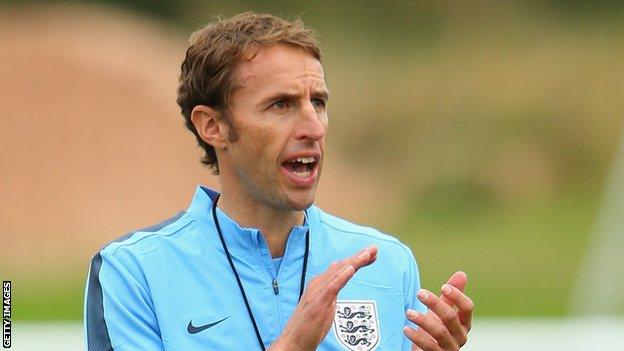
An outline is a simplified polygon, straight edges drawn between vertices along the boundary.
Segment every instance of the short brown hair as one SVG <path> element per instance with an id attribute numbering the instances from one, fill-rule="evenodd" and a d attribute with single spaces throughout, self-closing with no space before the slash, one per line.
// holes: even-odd
<path id="1" fill-rule="evenodd" d="M 246 12 L 224 20 L 218 19 L 191 34 L 185 58 L 181 66 L 177 102 L 185 119 L 185 125 L 195 136 L 199 145 L 206 153 L 200 162 L 214 169 L 215 174 L 219 173 L 217 158 L 213 147 L 201 139 L 191 120 L 191 112 L 196 105 L 205 105 L 215 109 L 226 119 L 229 105 L 229 96 L 233 88 L 234 70 L 242 55 L 249 49 L 260 46 L 281 43 L 297 46 L 311 53 L 319 61 L 321 57 L 320 49 L 313 30 L 305 28 L 301 20 L 288 21 L 268 14 L 258 14 Z"/>

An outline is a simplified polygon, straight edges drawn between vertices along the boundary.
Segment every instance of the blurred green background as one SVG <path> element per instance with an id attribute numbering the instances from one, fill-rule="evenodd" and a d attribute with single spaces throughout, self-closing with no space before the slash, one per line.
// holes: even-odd
<path id="1" fill-rule="evenodd" d="M 373 211 L 360 221 L 396 235 L 413 249 L 420 267 L 423 286 L 436 290 L 455 270 L 462 269 L 470 275 L 468 291 L 477 304 L 477 316 L 563 316 L 570 311 L 570 299 L 595 223 L 609 172 L 623 128 L 624 34 L 624 2 L 618 1 L 278 1 L 198 1 L 96 0 L 92 1 L 38 2 L 0 1 L 0 11 L 24 14 L 24 9 L 80 6 L 87 11 L 110 11 L 149 21 L 164 32 L 177 34 L 182 46 L 189 33 L 217 15 L 228 16 L 243 11 L 267 12 L 291 18 L 298 16 L 318 32 L 324 55 L 323 62 L 331 94 L 329 147 L 339 163 L 368 174 L 373 185 L 391 195 L 384 211 Z M 57 250 L 46 255 L 77 257 L 48 267 L 15 263 L 36 260 L 37 253 L 22 245 L 21 260 L 5 255 L 0 259 L 3 280 L 7 274 L 14 282 L 14 319 L 33 320 L 80 319 L 88 256 L 100 245 L 123 233 L 105 232 L 91 244 Z M 4 240 L 21 234 L 3 232 Z M 135 222 L 128 230 L 150 224 Z M 183 142 L 193 145 L 189 135 Z M 372 195 L 367 201 L 379 201 Z"/>

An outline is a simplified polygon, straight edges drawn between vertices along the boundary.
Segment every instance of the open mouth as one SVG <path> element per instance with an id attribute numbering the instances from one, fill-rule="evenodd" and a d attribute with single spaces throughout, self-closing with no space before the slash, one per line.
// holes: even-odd
<path id="1" fill-rule="evenodd" d="M 296 176 L 303 179 L 308 177 L 314 174 L 316 170 L 318 163 L 317 159 L 314 157 L 298 157 L 298 158 L 284 162 L 282 165 L 287 171 Z"/>

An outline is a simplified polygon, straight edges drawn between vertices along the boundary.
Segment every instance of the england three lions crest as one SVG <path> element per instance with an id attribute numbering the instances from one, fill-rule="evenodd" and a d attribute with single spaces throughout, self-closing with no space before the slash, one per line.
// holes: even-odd
<path id="1" fill-rule="evenodd" d="M 369 351 L 373 350 L 378 346 L 380 337 L 378 319 L 375 301 L 342 300 L 338 300 L 336 304 L 336 309 L 333 326 L 336 338 L 346 349 L 353 351 Z"/>

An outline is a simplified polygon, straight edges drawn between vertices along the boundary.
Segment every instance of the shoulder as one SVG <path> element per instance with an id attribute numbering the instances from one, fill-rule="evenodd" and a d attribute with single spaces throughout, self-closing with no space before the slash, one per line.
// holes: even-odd
<path id="1" fill-rule="evenodd" d="M 189 235 L 193 230 L 194 226 L 192 217 L 188 215 L 184 210 L 177 214 L 159 223 L 143 228 L 129 232 L 106 244 L 99 250 L 98 254 L 107 258 L 113 258 L 122 261 L 126 260 L 132 256 L 136 257 L 144 255 L 151 252 L 162 250 L 164 246 L 170 245 L 174 240 L 179 242 L 179 239 Z"/>
<path id="2" fill-rule="evenodd" d="M 376 244 L 384 256 L 394 258 L 388 261 L 394 261 L 395 264 L 403 265 L 407 262 L 414 261 L 411 249 L 397 238 L 391 235 L 382 232 L 374 228 L 357 224 L 327 213 L 314 206 L 311 210 L 319 216 L 317 217 L 320 231 L 325 240 L 332 242 L 331 247 L 344 249 L 344 254 L 347 254 L 355 249 L 360 249 L 372 244 Z"/>
<path id="3" fill-rule="evenodd" d="M 328 231 L 340 233 L 341 239 L 345 240 L 362 241 L 370 241 L 372 240 L 378 243 L 401 250 L 410 250 L 400 240 L 393 236 L 382 232 L 377 229 L 370 227 L 357 224 L 325 212 L 320 209 L 315 207 L 314 209 L 318 214 L 319 223 L 321 228 Z"/>
<path id="4" fill-rule="evenodd" d="M 417 264 L 411 249 L 395 237 L 382 232 L 374 228 L 356 224 L 324 212 L 314 206 L 313 211 L 318 214 L 319 242 L 316 247 L 321 247 L 321 251 L 327 259 L 323 260 L 323 270 L 333 260 L 339 260 L 350 256 L 373 243 L 378 247 L 377 262 L 363 270 L 359 271 L 352 281 L 363 282 L 369 286 L 402 287 L 397 291 L 401 291 L 404 298 L 408 295 L 410 287 L 415 286 L 419 280 Z"/>

